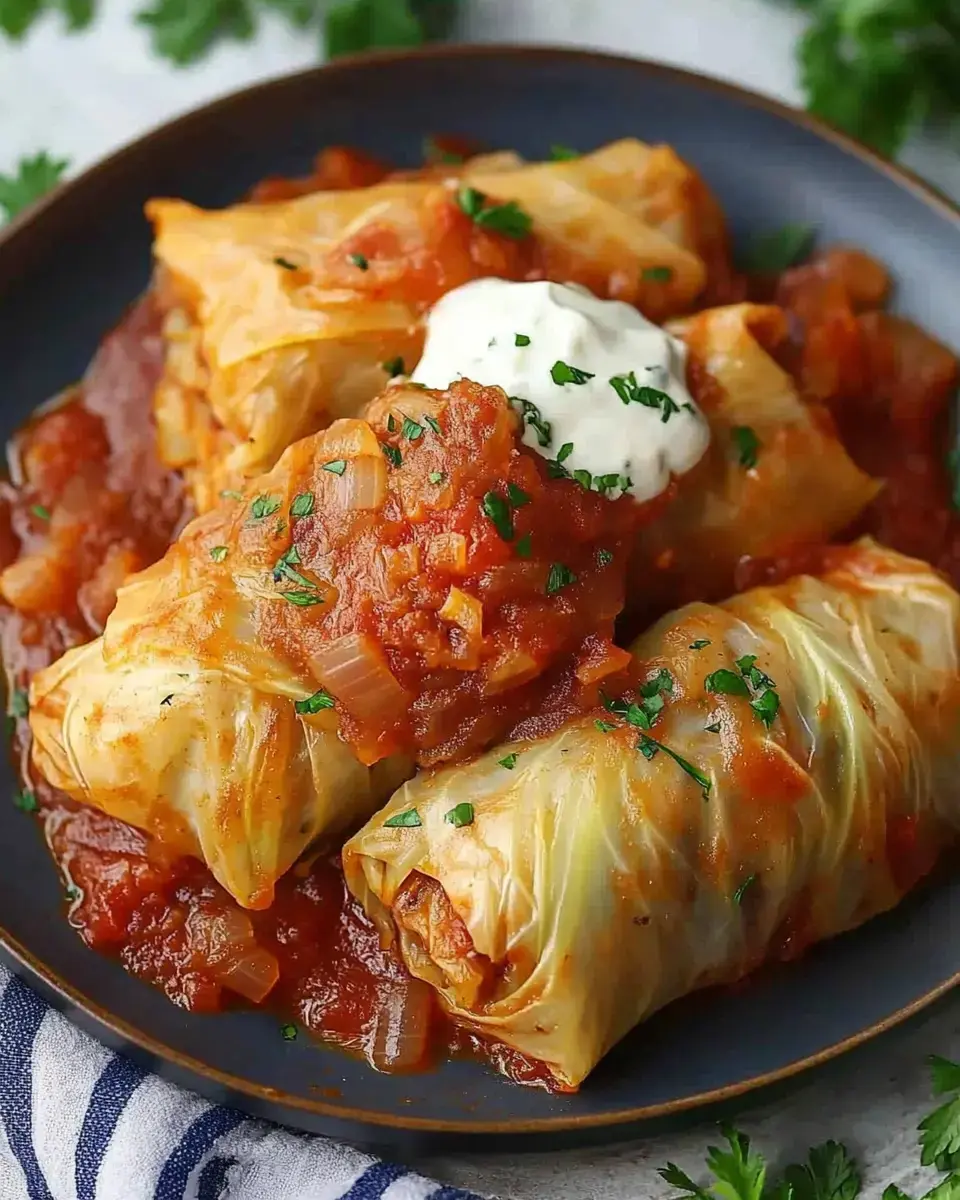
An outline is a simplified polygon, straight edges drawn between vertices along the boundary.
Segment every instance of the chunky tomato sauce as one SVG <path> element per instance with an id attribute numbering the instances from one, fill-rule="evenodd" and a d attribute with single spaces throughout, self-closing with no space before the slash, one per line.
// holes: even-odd
<path id="1" fill-rule="evenodd" d="M 446 1028 L 427 986 L 411 979 L 346 890 L 336 854 L 299 863 L 280 883 L 271 909 L 252 913 L 240 910 L 199 861 L 173 857 L 148 836 L 94 810 L 80 807 L 29 775 L 24 690 L 32 674 L 69 648 L 100 633 L 124 576 L 160 558 L 188 515 L 180 479 L 159 464 L 150 401 L 163 362 L 158 316 L 149 297 L 139 302 L 104 344 L 82 385 L 35 418 L 11 444 L 11 481 L 0 488 L 0 558 L 4 593 L 13 603 L 0 609 L 0 631 L 15 723 L 15 747 L 26 777 L 20 807 L 38 813 L 64 882 L 70 922 L 90 947 L 117 956 L 132 974 L 162 989 L 172 1002 L 194 1012 L 212 1012 L 258 993 L 256 980 L 237 977 L 225 947 L 247 940 L 277 961 L 280 978 L 269 999 L 278 1010 L 278 1038 L 296 1036 L 296 1025 L 390 1070 L 422 1066 L 437 1044 L 484 1055 L 502 1072 L 520 1082 L 550 1086 L 547 1070 L 500 1046 L 486 1046 Z M 840 251 L 770 281 L 746 281 L 717 269 L 715 294 L 727 300 L 749 292 L 784 305 L 795 323 L 795 336 L 780 354 L 809 397 L 827 404 L 855 461 L 888 483 L 856 529 L 936 564 L 960 584 L 960 527 L 944 450 L 957 371 L 955 357 L 910 324 L 876 311 L 888 287 L 883 269 L 856 252 Z M 305 181 L 267 181 L 255 198 L 271 201 L 323 187 L 365 186 L 385 176 L 386 166 L 336 149 L 319 158 L 315 175 Z M 735 586 L 741 589 L 822 564 L 823 547 L 793 547 L 775 560 L 741 562 Z M 907 885 L 930 867 L 925 849 L 916 847 L 909 827 L 891 829 L 889 849 Z M 600 639 L 580 663 L 585 680 L 600 680 L 611 668 L 610 647 Z M 554 532 L 573 520 L 589 523 L 589 512 L 557 513 Z M 504 546 L 490 535 L 488 567 L 497 567 Z M 530 492 L 548 485 L 530 472 L 516 482 Z M 799 939 L 785 930 L 782 953 L 789 957 Z M 544 631 L 533 629 L 514 642 L 534 644 Z"/>

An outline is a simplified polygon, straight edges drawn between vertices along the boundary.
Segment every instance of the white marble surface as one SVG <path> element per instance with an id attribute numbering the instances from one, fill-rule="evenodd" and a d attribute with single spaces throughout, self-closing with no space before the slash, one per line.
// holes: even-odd
<path id="1" fill-rule="evenodd" d="M 78 170 L 158 122 L 248 82 L 308 65 L 316 58 L 314 41 L 269 20 L 256 44 L 225 46 L 197 67 L 179 72 L 150 57 L 145 32 L 129 24 L 129 14 L 142 0 L 100 0 L 103 14 L 94 31 L 68 39 L 55 16 L 47 18 L 21 46 L 0 45 L 0 170 L 10 168 L 18 156 L 44 148 L 70 159 Z M 790 46 L 802 23 L 796 15 L 755 0 L 468 0 L 461 33 L 469 40 L 547 42 L 613 49 L 707 71 L 794 102 L 799 100 Z M 931 1184 L 919 1177 L 914 1129 L 930 1103 L 923 1059 L 931 1051 L 960 1058 L 960 996 L 941 1003 L 934 1013 L 811 1075 L 769 1109 L 744 1111 L 740 1122 L 774 1160 L 786 1161 L 828 1136 L 845 1140 L 865 1165 L 867 1198 L 879 1197 L 887 1182 L 920 1192 Z M 698 1176 L 704 1147 L 715 1131 L 700 1125 L 678 1132 L 598 1150 L 507 1157 L 466 1155 L 422 1161 L 418 1168 L 453 1183 L 517 1200 L 641 1200 L 669 1193 L 654 1168 L 671 1158 Z M 920 141 L 907 149 L 906 161 L 945 190 L 960 198 L 960 155 L 943 146 Z"/>

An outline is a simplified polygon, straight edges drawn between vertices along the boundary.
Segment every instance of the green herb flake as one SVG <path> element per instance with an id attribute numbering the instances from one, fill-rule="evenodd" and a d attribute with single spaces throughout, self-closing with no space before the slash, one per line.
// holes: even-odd
<path id="1" fill-rule="evenodd" d="M 442 430 L 438 422 L 435 417 L 429 414 L 426 414 L 422 417 L 424 422 L 437 437 L 442 437 Z"/>
<path id="2" fill-rule="evenodd" d="M 276 256 L 273 260 L 275 265 L 287 271 L 295 271 L 299 269 L 297 264 L 282 256 Z"/>
<path id="3" fill-rule="evenodd" d="M 289 1042 L 297 1040 L 298 1032 L 297 1026 L 291 1023 L 286 1023 L 280 1027 L 280 1033 L 283 1040 Z"/>
<path id="4" fill-rule="evenodd" d="M 412 442 L 420 439 L 424 433 L 424 426 L 412 418 L 404 416 L 400 431 L 400 436 Z"/>
<path id="5" fill-rule="evenodd" d="M 498 765 L 508 770 L 513 770 L 518 760 L 519 754 L 515 752 L 507 755 L 498 761 Z"/>
<path id="6" fill-rule="evenodd" d="M 609 382 L 625 406 L 634 403 L 660 411 L 662 423 L 667 423 L 671 417 L 681 410 L 670 395 L 660 389 L 637 383 L 635 371 L 629 373 L 611 377 Z"/>
<path id="7" fill-rule="evenodd" d="M 491 521 L 502 540 L 507 541 L 513 541 L 515 534 L 511 511 L 506 501 L 497 492 L 489 491 L 483 496 L 481 506 L 484 513 Z"/>
<path id="8" fill-rule="evenodd" d="M 276 513 L 280 508 L 281 504 L 280 500 L 275 497 L 267 495 L 258 495 L 251 504 L 251 514 L 254 520 L 261 520 Z"/>
<path id="9" fill-rule="evenodd" d="M 581 158 L 580 152 L 564 144 L 555 143 L 550 147 L 550 157 L 552 161 L 567 161 Z"/>
<path id="10" fill-rule="evenodd" d="M 33 504 L 30 509 L 31 513 L 41 520 L 48 521 L 51 519 L 51 512 L 47 507 L 41 504 Z"/>
<path id="11" fill-rule="evenodd" d="M 746 877 L 739 885 L 736 889 L 733 895 L 733 901 L 738 905 L 742 904 L 744 895 L 748 889 L 757 881 L 758 876 L 754 873 Z"/>
<path id="12" fill-rule="evenodd" d="M 520 407 L 522 420 L 534 430 L 537 436 L 538 444 L 542 447 L 547 447 L 551 444 L 552 436 L 552 428 L 550 422 L 545 420 L 536 405 L 520 397 L 510 396 L 510 403 Z"/>
<path id="13" fill-rule="evenodd" d="M 381 441 L 380 445 L 383 453 L 388 462 L 395 468 L 400 468 L 402 461 L 402 457 L 399 449 Z"/>
<path id="14" fill-rule="evenodd" d="M 399 427 L 397 421 L 391 412 L 387 419 L 387 431 L 390 433 L 396 433 Z"/>
<path id="15" fill-rule="evenodd" d="M 315 592 L 293 590 L 280 593 L 281 596 L 289 602 L 299 607 L 307 607 L 322 604 L 324 599 Z"/>
<path id="16" fill-rule="evenodd" d="M 556 461 L 560 463 L 564 462 L 574 452 L 574 443 L 569 442 L 562 445 L 556 457 Z"/>
<path id="17" fill-rule="evenodd" d="M 641 738 L 640 750 L 645 753 L 645 757 L 654 757 L 645 752 L 644 745 L 651 743 L 666 754 L 689 776 L 696 781 L 701 788 L 704 800 L 708 799 L 712 784 L 710 779 L 694 765 L 664 744 L 644 735 Z"/>
<path id="18" fill-rule="evenodd" d="M 594 723 L 596 728 L 603 733 L 608 733 L 614 731 L 618 728 L 617 724 L 600 719 L 596 719 Z"/>
<path id="19" fill-rule="evenodd" d="M 746 469 L 752 469 L 756 467 L 761 444 L 754 430 L 748 426 L 734 426 L 731 430 L 731 434 L 738 457 L 739 464 Z"/>
<path id="20" fill-rule="evenodd" d="M 314 715 L 324 710 L 334 708 L 335 704 L 334 700 L 324 689 L 320 689 L 307 699 L 295 701 L 295 713 L 300 714 Z"/>
<path id="21" fill-rule="evenodd" d="M 565 384 L 584 385 L 588 380 L 595 378 L 593 374 L 557 359 L 550 371 L 553 382 L 560 386 Z"/>
<path id="22" fill-rule="evenodd" d="M 590 472 L 585 469 L 577 469 L 573 471 L 573 479 L 586 491 L 590 491 L 593 483 L 593 478 Z"/>
<path id="23" fill-rule="evenodd" d="M 526 347 L 531 344 L 531 340 L 528 335 L 517 333 L 515 336 L 515 347 Z"/>
<path id="24" fill-rule="evenodd" d="M 599 549 L 597 552 L 596 559 L 599 567 L 606 567 L 613 561 L 614 557 L 613 553 L 606 549 Z"/>
<path id="25" fill-rule="evenodd" d="M 10 706 L 11 712 L 14 717 L 22 719 L 27 717 L 29 713 L 29 694 L 25 689 L 17 688 L 13 690 L 10 700 Z"/>
<path id="26" fill-rule="evenodd" d="M 488 196 L 472 187 L 465 186 L 460 188 L 457 194 L 457 203 L 461 210 L 479 226 L 515 240 L 521 240 L 530 234 L 533 222 L 532 217 L 527 213 L 514 201 L 488 204 Z"/>
<path id="27" fill-rule="evenodd" d="M 229 548 L 224 545 L 219 545 L 212 548 L 209 553 L 213 562 L 218 563 L 222 563 L 226 558 L 229 552 Z"/>
<path id="28" fill-rule="evenodd" d="M 666 283 L 671 281 L 674 273 L 672 268 L 668 266 L 655 266 L 642 269 L 641 278 L 647 282 Z"/>
<path id="29" fill-rule="evenodd" d="M 428 480 L 431 484 L 438 485 L 442 484 L 446 477 L 444 472 L 438 471 L 429 472 Z"/>
<path id="30" fill-rule="evenodd" d="M 346 470 L 347 464 L 346 460 L 341 459 L 331 461 L 322 465 L 322 470 L 334 474 L 338 476 L 342 476 Z"/>
<path id="31" fill-rule="evenodd" d="M 744 265 L 748 271 L 758 274 L 777 274 L 790 268 L 808 255 L 816 233 L 811 225 L 792 223 L 775 230 L 758 235 L 753 241 L 745 257 Z"/>
<path id="32" fill-rule="evenodd" d="M 385 361 L 381 364 L 383 370 L 392 378 L 405 374 L 405 366 L 404 359 L 400 356 Z"/>
<path id="33" fill-rule="evenodd" d="M 530 559 L 532 552 L 532 535 L 528 532 L 520 537 L 515 544 L 515 550 L 517 557 L 524 559 Z"/>
<path id="34" fill-rule="evenodd" d="M 508 481 L 507 486 L 507 493 L 510 504 L 516 509 L 525 506 L 531 502 L 531 497 L 514 483 Z"/>
<path id="35" fill-rule="evenodd" d="M 315 498 L 313 493 L 308 492 L 298 494 L 294 499 L 289 510 L 291 518 L 303 518 L 309 516 L 314 512 Z"/>
<path id="36" fill-rule="evenodd" d="M 743 676 L 754 689 L 772 688 L 776 686 L 774 680 L 756 667 L 757 655 L 746 655 L 736 660 L 735 664 Z"/>
<path id="37" fill-rule="evenodd" d="M 721 733 L 721 722 L 716 722 L 706 726 L 705 729 L 706 732 L 715 733 Z"/>
<path id="38" fill-rule="evenodd" d="M 7 219 L 12 219 L 58 185 L 69 164 L 66 160 L 53 159 L 44 151 L 30 158 L 20 158 L 15 174 L 7 175 L 0 173 L 0 210 Z M 16 10 L 37 14 L 42 6 L 35 0 L 10 0 L 10 3 L 0 3 L 0 29 L 10 30 L 11 13 Z M 14 23 L 15 37 L 20 32 Z"/>
<path id="39" fill-rule="evenodd" d="M 365 255 L 355 252 L 348 255 L 348 260 L 362 271 L 367 271 L 369 268 L 369 261 Z"/>
<path id="40" fill-rule="evenodd" d="M 779 711 L 780 701 L 778 693 L 772 689 L 767 689 L 756 699 L 752 701 L 750 706 L 766 728 L 769 728 L 775 719 Z"/>
<path id="41" fill-rule="evenodd" d="M 174 699 L 174 694 L 167 694 L 161 701 L 161 706 L 171 706 Z"/>
<path id="42" fill-rule="evenodd" d="M 69 885 L 65 891 L 65 897 L 68 901 L 73 902 L 80 899 L 82 893 L 79 888 L 74 885 Z"/>
<path id="43" fill-rule="evenodd" d="M 699 650 L 711 644 L 710 639 L 698 639 L 688 645 L 690 650 Z"/>
<path id="44" fill-rule="evenodd" d="M 662 667 L 652 678 L 641 684 L 638 690 L 641 696 L 655 696 L 662 692 L 673 693 L 673 677 L 666 667 Z"/>
<path id="45" fill-rule="evenodd" d="M 556 594 L 564 588 L 577 582 L 578 576 L 562 563 L 553 563 L 550 567 L 545 593 L 549 596 Z"/>
<path id="46" fill-rule="evenodd" d="M 745 681 L 741 676 L 726 668 L 721 668 L 707 675 L 704 681 L 705 692 L 711 693 L 749 697 L 750 691 Z"/>
<path id="47" fill-rule="evenodd" d="M 409 828 L 420 827 L 422 823 L 420 816 L 416 808 L 412 808 L 396 814 L 384 821 L 384 826 L 391 828 Z"/>
<path id="48" fill-rule="evenodd" d="M 23 789 L 16 794 L 14 798 L 14 805 L 21 811 L 28 813 L 32 813 L 37 811 L 39 807 L 38 801 L 35 792 L 29 789 Z"/>
<path id="49" fill-rule="evenodd" d="M 474 820 L 474 809 L 472 804 L 468 802 L 461 802 L 445 813 L 443 820 L 457 828 L 462 828 L 473 824 Z"/>

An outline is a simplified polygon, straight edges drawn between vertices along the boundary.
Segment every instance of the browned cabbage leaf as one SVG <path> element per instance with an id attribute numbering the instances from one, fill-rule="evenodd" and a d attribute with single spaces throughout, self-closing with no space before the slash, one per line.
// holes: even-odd
<path id="1" fill-rule="evenodd" d="M 743 594 L 719 606 L 692 604 L 660 622 L 635 645 L 641 681 L 659 679 L 664 706 L 646 733 L 605 710 L 572 722 L 550 737 L 500 747 L 472 763 L 421 775 L 407 784 L 343 849 L 347 883 L 388 937 L 395 937 L 412 975 L 431 983 L 458 1024 L 544 1062 L 562 1085 L 577 1086 L 607 1050 L 644 1017 L 678 997 L 705 985 L 736 980 L 777 951 L 784 927 L 796 931 L 788 953 L 852 927 L 893 905 L 928 870 L 960 819 L 956 799 L 960 598 L 932 568 L 866 542 L 835 552 L 822 574 Z M 707 678 L 719 670 L 743 680 L 745 695 L 706 689 Z M 753 707 L 773 687 L 780 709 L 767 726 Z"/>
<path id="2" fill-rule="evenodd" d="M 707 280 L 706 259 L 725 262 L 726 238 L 718 207 L 696 174 L 666 149 L 653 150 L 631 139 L 571 162 L 520 165 L 484 157 L 460 172 L 470 185 L 501 201 L 516 200 L 533 217 L 533 236 L 516 245 L 465 254 L 462 245 L 444 234 L 461 180 L 393 180 L 362 190 L 318 192 L 292 201 L 207 212 L 180 201 L 156 200 L 149 203 L 166 318 L 167 364 L 155 401 L 161 453 L 168 465 L 188 471 L 199 510 L 215 506 L 220 493 L 273 466 L 286 446 L 342 416 L 355 416 L 387 381 L 383 364 L 400 357 L 411 370 L 422 350 L 424 311 L 444 292 L 480 275 L 577 280 L 598 293 L 631 300 L 656 319 L 687 310 Z M 366 251 L 363 269 L 350 256 L 352 246 Z"/>
<path id="3" fill-rule="evenodd" d="M 692 598 L 715 599 L 733 590 L 736 566 L 745 557 L 772 557 L 798 547 L 823 544 L 852 522 L 873 499 L 881 485 L 860 470 L 848 455 L 824 406 L 802 401 L 793 379 L 770 354 L 787 334 L 787 316 L 779 307 L 740 304 L 708 310 L 668 326 L 689 344 L 694 392 L 710 424 L 711 446 L 691 474 L 663 519 L 644 528 L 635 561 L 630 592 L 637 607 L 657 613 Z"/>

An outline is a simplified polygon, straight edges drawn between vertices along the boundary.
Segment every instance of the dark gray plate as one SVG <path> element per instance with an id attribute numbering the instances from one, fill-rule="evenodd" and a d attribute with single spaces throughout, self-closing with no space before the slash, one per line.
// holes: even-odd
<path id="1" fill-rule="evenodd" d="M 0 347 L 3 436 L 9 435 L 39 403 L 81 374 L 99 339 L 148 280 L 149 236 L 140 208 L 151 195 L 178 195 L 205 205 L 224 205 L 268 173 L 304 173 L 315 150 L 327 142 L 350 142 L 403 163 L 418 162 L 422 134 L 451 129 L 539 158 L 555 141 L 586 149 L 622 136 L 669 142 L 701 169 L 722 201 L 738 235 L 795 220 L 814 223 L 826 241 L 853 241 L 884 259 L 898 279 L 898 306 L 948 343 L 960 347 L 960 212 L 918 182 L 814 122 L 755 96 L 681 72 L 635 61 L 566 51 L 480 47 L 390 55 L 336 65 L 248 90 L 168 125 L 76 180 L 0 240 Z M 18 966 L 79 1023 L 203 1094 L 308 1130 L 412 1142 L 414 1132 L 525 1134 L 606 1128 L 738 1095 L 830 1057 L 914 1012 L 960 979 L 960 881 L 941 882 L 887 916 L 732 994 L 713 994 L 676 1005 L 625 1040 L 575 1097 L 557 1097 L 511 1085 L 474 1064 L 453 1061 L 424 1076 L 386 1077 L 339 1053 L 279 1038 L 276 1018 L 256 1013 L 192 1018 L 81 945 L 61 915 L 59 886 L 36 827 L 11 805 L 0 805 L 0 938 Z M 11 793 L 17 784 L 3 758 L 4 785 Z"/>

